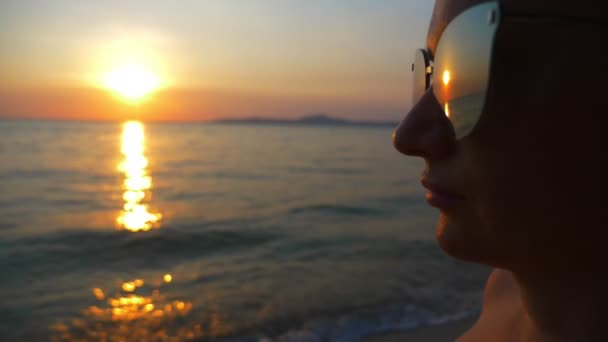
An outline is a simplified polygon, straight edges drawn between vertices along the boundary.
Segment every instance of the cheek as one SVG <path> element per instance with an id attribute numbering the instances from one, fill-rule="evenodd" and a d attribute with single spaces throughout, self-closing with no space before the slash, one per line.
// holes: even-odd
<path id="1" fill-rule="evenodd" d="M 518 253 L 530 255 L 540 249 L 555 256 L 573 248 L 581 251 L 597 247 L 601 240 L 599 227 L 605 226 L 604 208 L 608 195 L 606 136 L 608 118 L 605 114 L 605 90 L 606 68 L 595 69 L 592 76 L 571 65 L 580 59 L 580 52 L 597 45 L 593 34 L 571 37 L 545 33 L 528 28 L 522 23 L 510 26 L 506 21 L 501 33 L 506 37 L 497 46 L 485 111 L 472 135 L 462 142 L 468 153 L 470 169 L 467 173 L 474 196 L 474 206 L 482 226 L 495 236 L 499 243 Z M 564 50 L 566 41 L 580 46 Z M 532 55 L 521 51 L 536 51 Z"/>
<path id="2" fill-rule="evenodd" d="M 573 230 L 582 231 L 581 223 L 592 221 L 591 216 L 597 213 L 590 202 L 599 203 L 593 194 L 593 187 L 584 184 L 591 182 L 589 163 L 592 153 L 580 149 L 568 136 L 573 126 L 558 120 L 541 122 L 533 119 L 508 122 L 502 119 L 500 126 L 494 127 L 488 125 L 482 127 L 493 133 L 484 136 L 476 135 L 469 145 L 472 187 L 474 191 L 474 203 L 481 225 L 504 247 L 514 255 L 527 258 L 535 257 L 539 249 L 555 248 L 553 255 L 563 253 L 564 246 L 581 243 L 580 248 L 585 248 L 580 238 L 573 242 L 572 235 Z"/>

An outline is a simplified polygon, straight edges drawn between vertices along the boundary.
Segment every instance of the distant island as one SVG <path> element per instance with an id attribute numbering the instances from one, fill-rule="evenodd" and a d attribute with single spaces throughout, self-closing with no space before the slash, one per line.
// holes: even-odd
<path id="1" fill-rule="evenodd" d="M 281 125 L 322 125 L 329 126 L 327 125 L 336 126 L 365 126 L 394 127 L 399 123 L 395 121 L 363 121 L 334 118 L 326 114 L 314 114 L 295 119 L 282 119 L 258 117 L 252 117 L 232 119 L 226 119 L 211 121 L 211 123 L 228 124 L 258 124 Z"/>

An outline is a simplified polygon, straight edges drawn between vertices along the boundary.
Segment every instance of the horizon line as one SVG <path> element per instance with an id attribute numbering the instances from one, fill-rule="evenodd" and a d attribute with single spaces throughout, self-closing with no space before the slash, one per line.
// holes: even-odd
<path id="1" fill-rule="evenodd" d="M 136 121 L 153 124 L 157 123 L 164 124 L 208 124 L 219 123 L 242 122 L 250 120 L 271 121 L 289 123 L 305 123 L 300 120 L 313 117 L 320 115 L 318 114 L 311 114 L 292 118 L 284 118 L 269 116 L 246 116 L 208 119 L 190 120 L 147 120 L 143 118 L 128 117 L 120 120 L 115 119 L 95 118 L 82 118 L 48 117 L 26 116 L 0 116 L 0 121 L 31 121 L 54 122 L 100 123 L 121 123 L 129 121 Z M 382 120 L 364 119 L 353 119 L 326 115 L 327 119 L 343 121 L 346 124 L 352 123 L 386 125 L 397 124 L 401 121 L 398 119 L 386 119 Z"/>

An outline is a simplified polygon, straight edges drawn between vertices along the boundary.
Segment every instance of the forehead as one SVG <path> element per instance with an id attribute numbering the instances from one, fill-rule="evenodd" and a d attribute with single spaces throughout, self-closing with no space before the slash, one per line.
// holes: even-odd
<path id="1" fill-rule="evenodd" d="M 592 0 L 567 0 L 563 1 L 551 0 L 499 0 L 502 10 L 505 15 L 513 15 L 525 17 L 545 16 L 560 17 L 577 18 L 600 19 L 605 16 L 603 12 L 599 10 L 598 5 L 602 1 Z M 490 0 L 436 0 L 433 14 L 427 38 L 427 44 L 429 49 L 433 54 L 441 34 L 449 22 L 469 7 L 489 1 Z"/>

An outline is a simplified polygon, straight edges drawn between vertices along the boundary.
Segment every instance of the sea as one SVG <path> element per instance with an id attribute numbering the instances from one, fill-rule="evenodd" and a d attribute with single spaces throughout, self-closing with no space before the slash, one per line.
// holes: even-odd
<path id="1" fill-rule="evenodd" d="M 447 323 L 479 313 L 482 289 L 490 271 L 485 267 L 460 262 L 445 255 L 435 242 L 437 211 L 426 204 L 419 180 L 424 162 L 401 155 L 391 146 L 392 127 L 323 125 L 103 122 L 1 120 L 0 129 L 0 341 L 360 341 L 370 335 Z"/>

